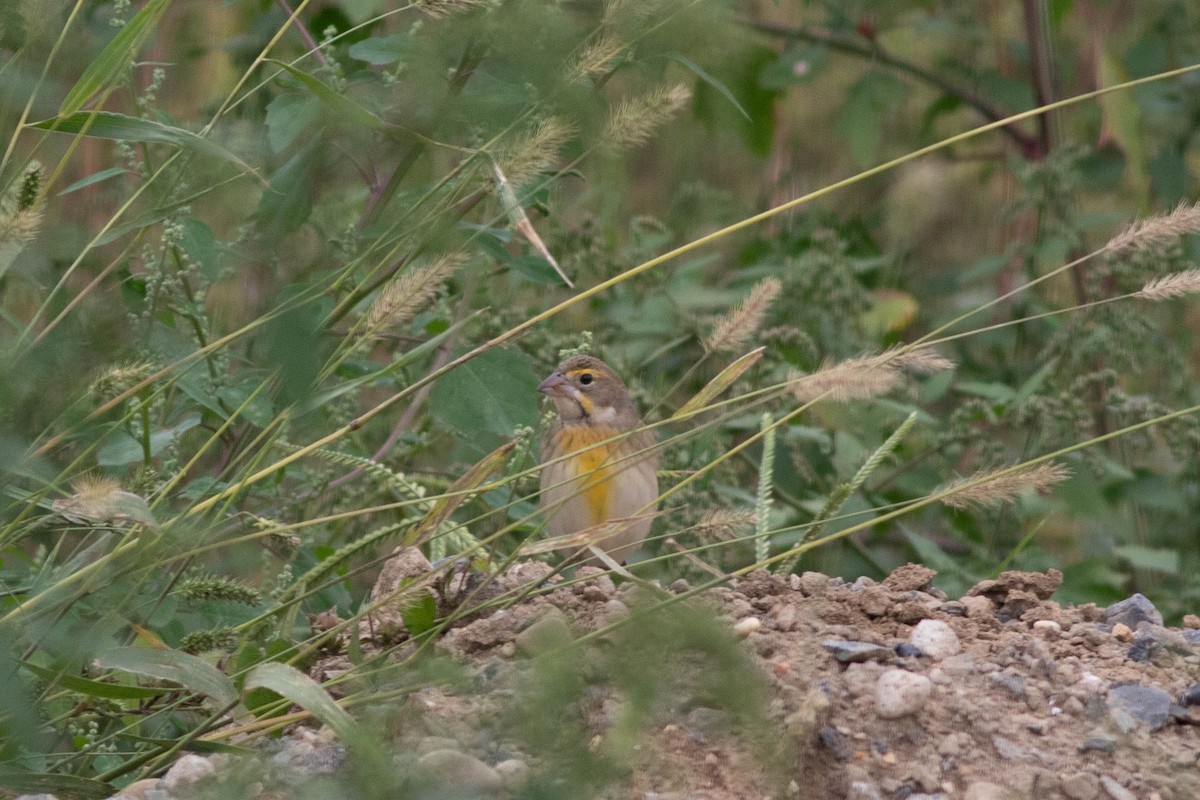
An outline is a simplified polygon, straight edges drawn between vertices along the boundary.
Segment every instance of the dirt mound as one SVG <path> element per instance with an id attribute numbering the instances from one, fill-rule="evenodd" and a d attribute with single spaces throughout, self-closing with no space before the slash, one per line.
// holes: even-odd
<path id="1" fill-rule="evenodd" d="M 466 668 L 469 676 L 451 688 L 426 688 L 409 697 L 394 727 L 398 748 L 414 755 L 456 750 L 489 767 L 507 765 L 506 792 L 540 779 L 550 792 L 583 763 L 612 765 L 602 795 L 617 798 L 783 798 L 875 800 L 1017 800 L 1189 800 L 1200 797 L 1200 631 L 1167 629 L 1152 604 L 1139 595 L 1108 608 L 1062 606 L 1050 599 L 1062 575 L 1007 572 L 952 600 L 931 586 L 933 570 L 908 564 L 878 583 L 865 578 L 851 583 L 815 573 L 778 577 L 759 571 L 731 585 L 692 596 L 683 580 L 663 589 L 614 582 L 597 570 L 581 569 L 574 581 L 559 581 L 544 565 L 530 562 L 512 568 L 500 588 L 541 587 L 520 603 L 481 614 L 444 634 L 435 648 Z M 564 751 L 578 759 L 564 767 Z"/>

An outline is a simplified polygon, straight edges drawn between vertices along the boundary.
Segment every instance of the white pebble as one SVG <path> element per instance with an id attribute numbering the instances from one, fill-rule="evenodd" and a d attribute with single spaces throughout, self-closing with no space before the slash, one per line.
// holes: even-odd
<path id="1" fill-rule="evenodd" d="M 1045 635 L 1061 635 L 1062 629 L 1061 625 L 1057 622 L 1053 620 L 1047 620 L 1038 620 L 1033 623 L 1033 629 Z"/>
<path id="2" fill-rule="evenodd" d="M 734 625 L 733 630 L 736 635 L 743 638 L 761 629 L 762 625 L 761 620 L 753 615 L 740 620 Z"/>
<path id="3" fill-rule="evenodd" d="M 171 794 L 180 794 L 193 787 L 215 774 L 215 767 L 208 759 L 194 754 L 185 754 L 178 759 L 168 770 L 161 780 L 159 787 Z"/>
<path id="4" fill-rule="evenodd" d="M 960 651 L 959 639 L 953 629 L 945 622 L 938 620 L 926 619 L 917 624 L 910 637 L 910 642 L 919 649 L 922 653 L 936 661 L 955 655 Z"/>
<path id="5" fill-rule="evenodd" d="M 923 707 L 931 695 L 933 686 L 931 681 L 925 676 L 897 669 L 892 669 L 883 673 L 876 682 L 875 691 L 875 705 L 877 713 L 885 719 L 895 719 L 915 713 Z"/>

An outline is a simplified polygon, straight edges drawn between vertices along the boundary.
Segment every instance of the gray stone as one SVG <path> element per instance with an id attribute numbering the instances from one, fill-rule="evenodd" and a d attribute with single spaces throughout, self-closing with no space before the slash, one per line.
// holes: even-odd
<path id="1" fill-rule="evenodd" d="M 1111 624 L 1123 623 L 1132 629 L 1136 629 L 1138 623 L 1145 621 L 1157 625 L 1163 625 L 1163 617 L 1152 602 L 1138 592 L 1125 600 L 1113 604 L 1106 608 L 1104 614 L 1105 621 Z"/>
<path id="2" fill-rule="evenodd" d="M 535 655 L 564 646 L 571 641 L 572 636 L 565 614 L 557 608 L 552 608 L 527 628 L 516 635 L 514 639 L 517 650 L 528 655 Z"/>
<path id="3" fill-rule="evenodd" d="M 822 646 L 840 663 L 859 663 L 867 661 L 877 661 L 886 662 L 892 659 L 892 650 L 884 646 L 863 642 L 828 639 L 822 642 Z"/>
<path id="4" fill-rule="evenodd" d="M 1107 700 L 1110 716 L 1117 712 L 1123 712 L 1153 730 L 1158 730 L 1168 722 L 1173 698 L 1169 693 L 1157 688 L 1132 684 L 1115 687 L 1110 691 Z"/>
<path id="5" fill-rule="evenodd" d="M 161 780 L 158 787 L 171 794 L 177 795 L 186 792 L 215 775 L 216 770 L 213 764 L 206 758 L 193 754 L 184 754 L 171 766 Z"/>
<path id="6" fill-rule="evenodd" d="M 469 795 L 484 794 L 497 794 L 503 789 L 503 782 L 500 774 L 494 769 L 478 759 L 456 750 L 445 749 L 430 752 L 419 759 L 418 766 L 424 775 L 432 782 L 447 789 Z"/>
<path id="7" fill-rule="evenodd" d="M 1132 791 L 1126 788 L 1110 776 L 1103 774 L 1100 778 L 1101 785 L 1105 792 L 1113 800 L 1138 800 Z"/>

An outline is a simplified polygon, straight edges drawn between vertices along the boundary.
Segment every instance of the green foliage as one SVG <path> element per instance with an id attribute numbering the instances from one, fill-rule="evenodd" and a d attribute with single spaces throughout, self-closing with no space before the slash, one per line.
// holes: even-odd
<path id="1" fill-rule="evenodd" d="M 710 579 L 681 549 L 727 574 L 765 567 L 879 576 L 910 558 L 935 566 L 948 592 L 1005 568 L 1064 568 L 1063 599 L 1104 602 L 1141 590 L 1175 618 L 1200 599 L 1194 520 L 1200 512 L 1200 400 L 1185 292 L 1148 291 L 1164 275 L 1186 282 L 1200 252 L 1195 205 L 1164 213 L 1197 190 L 1199 18 L 1175 6 L 1109 9 L 1103 52 L 1091 53 L 1083 12 L 1059 2 L 1040 30 L 1014 4 L 977 12 L 927 4 L 805 5 L 804 28 L 745 18 L 719 1 L 425 3 L 380 14 L 371 2 L 326 3 L 285 27 L 279 4 L 92 4 L 70 17 L 22 4 L 0 38 L 0 553 L 1 779 L 8 788 L 96 796 L 160 768 L 179 745 L 220 726 L 282 724 L 293 704 L 350 742 L 362 783 L 389 797 L 409 780 L 382 757 L 374 731 L 346 709 L 458 678 L 428 674 L 427 646 L 449 626 L 521 599 L 491 588 L 510 561 L 550 555 L 535 510 L 539 377 L 579 342 L 617 367 L 660 438 L 664 514 L 631 569 L 637 580 Z M 700 693 L 761 744 L 762 695 L 733 643 L 695 608 L 657 598 L 598 639 L 543 655 L 506 723 L 585 794 L 619 780 L 637 743 L 670 699 Z M 394 643 L 365 654 L 358 627 L 375 611 L 372 581 L 397 544 L 422 547 L 434 572 L 400 584 L 454 586 L 441 597 L 406 592 Z M 607 751 L 588 749 L 589 731 L 531 711 L 583 703 L 590 682 L 614 689 L 629 703 Z M 330 651 L 351 664 L 336 693 L 302 671 Z M 192 40 L 194 30 L 225 30 L 225 42 Z M 1007 119 L 1057 100 L 1071 105 Z"/>

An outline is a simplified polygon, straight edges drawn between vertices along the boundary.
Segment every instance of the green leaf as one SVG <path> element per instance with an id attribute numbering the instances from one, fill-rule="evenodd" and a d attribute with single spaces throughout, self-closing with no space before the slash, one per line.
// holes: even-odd
<path id="1" fill-rule="evenodd" d="M 346 743 L 366 741 L 365 734 L 354 719 L 318 684 L 310 677 L 291 666 L 276 662 L 266 662 L 256 665 L 246 679 L 244 690 L 265 689 L 274 692 L 304 709 L 330 728 Z"/>
<path id="2" fill-rule="evenodd" d="M 1180 557 L 1178 552 L 1173 550 L 1135 545 L 1116 546 L 1113 551 L 1115 555 L 1129 562 L 1131 566 L 1137 569 L 1166 573 L 1172 575 L 1179 575 Z"/>
<path id="3" fill-rule="evenodd" d="M 113 437 L 97 454 L 97 464 L 104 466 L 118 466 L 137 462 L 144 459 L 143 443 L 123 431 L 115 433 Z M 198 425 L 201 420 L 200 413 L 188 412 L 175 425 L 153 431 L 150 437 L 150 456 L 155 456 L 165 448 L 176 437 Z"/>
<path id="4" fill-rule="evenodd" d="M 268 240 L 273 240 L 299 228 L 308 218 L 312 210 L 312 178 L 316 171 L 319 159 L 315 155 L 319 143 L 314 140 L 294 154 L 271 178 L 269 188 L 263 193 L 255 213 L 258 226 Z"/>
<path id="5" fill-rule="evenodd" d="M 348 52 L 351 57 L 378 66 L 391 64 L 401 60 L 406 54 L 410 39 L 407 35 L 398 34 L 393 36 L 373 37 L 356 43 L 349 48 Z"/>
<path id="6" fill-rule="evenodd" d="M 217 242 L 213 231 L 202 221 L 194 217 L 189 216 L 179 221 L 182 229 L 181 245 L 183 249 L 201 268 L 206 278 L 213 282 L 219 278 Z"/>
<path id="7" fill-rule="evenodd" d="M 508 266 L 518 273 L 538 284 L 558 284 L 563 281 L 558 275 L 551 264 L 545 260 L 541 255 L 529 254 L 513 258 L 507 261 Z"/>
<path id="8" fill-rule="evenodd" d="M 335 119 L 346 121 L 360 127 L 376 130 L 384 127 L 385 123 L 376 115 L 362 106 L 350 100 L 342 93 L 333 89 L 312 75 L 282 62 L 268 59 L 267 62 L 276 65 L 296 78 L 319 100 L 333 113 Z"/>
<path id="9" fill-rule="evenodd" d="M 877 162 L 888 120 L 902 105 L 908 93 L 908 84 L 888 73 L 873 71 L 860 78 L 850 89 L 845 104 L 840 111 L 835 126 L 835 132 L 848 143 L 851 156 L 857 166 L 864 168 Z"/>
<path id="10" fill-rule="evenodd" d="M 137 700 L 155 698 L 172 690 L 164 688 L 142 687 L 86 679 L 73 674 L 64 674 L 59 671 L 23 661 L 22 666 L 44 681 L 89 696 L 117 700 Z"/>
<path id="11" fill-rule="evenodd" d="M 85 177 L 74 182 L 66 188 L 59 192 L 57 196 L 63 196 L 78 190 L 113 177 L 126 174 L 129 171 L 122 167 L 115 167 L 106 169 Z"/>
<path id="12" fill-rule="evenodd" d="M 28 127 L 61 133 L 79 135 L 117 141 L 167 144 L 185 148 L 221 159 L 237 166 L 246 172 L 255 173 L 254 169 L 235 155 L 213 142 L 184 129 L 154 121 L 107 111 L 83 111 L 72 114 L 30 123 Z"/>
<path id="13" fill-rule="evenodd" d="M 671 58 L 692 72 L 705 83 L 709 85 L 729 102 L 747 122 L 752 122 L 750 116 L 727 87 L 689 59 L 681 55 L 675 54 Z"/>
<path id="14" fill-rule="evenodd" d="M 237 702 L 238 694 L 232 682 L 225 674 L 200 658 L 177 650 L 140 647 L 117 647 L 103 650 L 94 660 L 100 668 L 112 669 L 176 683 L 192 691 L 212 699 L 219 706 L 224 707 Z"/>
<path id="15" fill-rule="evenodd" d="M 409 633 L 415 637 L 433 628 L 436 622 L 436 601 L 432 595 L 427 593 L 421 593 L 419 597 L 410 605 L 402 609 L 401 616 Z"/>
<path id="16" fill-rule="evenodd" d="M 125 72 L 146 38 L 153 30 L 172 0 L 149 0 L 146 5 L 125 24 L 116 35 L 92 61 L 60 105 L 58 114 L 59 118 L 73 115 L 88 101 Z"/>
<path id="17" fill-rule="evenodd" d="M 511 436 L 517 426 L 535 426 L 537 422 L 537 382 L 529 357 L 518 350 L 496 348 L 485 352 L 449 373 L 436 382 L 431 391 L 430 406 L 435 416 L 444 424 L 475 439 L 482 431 L 504 437 Z"/>
<path id="18" fill-rule="evenodd" d="M 112 795 L 113 788 L 107 784 L 92 779 L 65 774 L 25 772 L 10 768 L 2 768 L 0 772 L 0 785 L 21 794 L 49 794 L 66 797 L 93 798 L 104 798 Z"/>
<path id="19" fill-rule="evenodd" d="M 300 133 L 320 119 L 321 103 L 314 97 L 297 93 L 287 93 L 275 97 L 268 106 L 266 111 L 267 141 L 273 152 L 279 153 L 288 147 Z"/>

